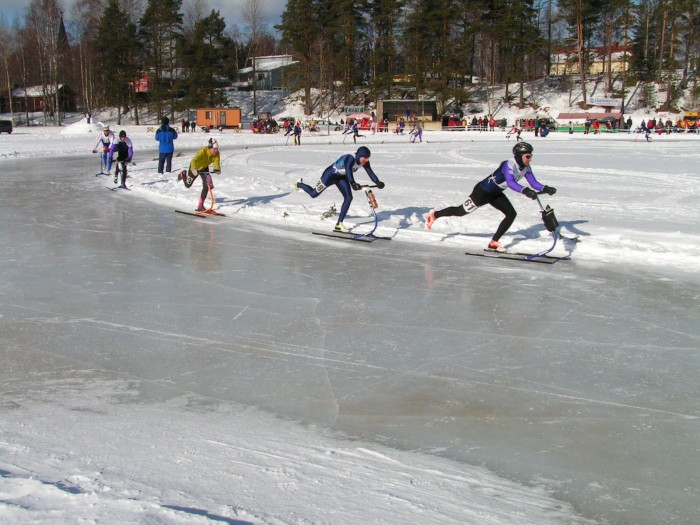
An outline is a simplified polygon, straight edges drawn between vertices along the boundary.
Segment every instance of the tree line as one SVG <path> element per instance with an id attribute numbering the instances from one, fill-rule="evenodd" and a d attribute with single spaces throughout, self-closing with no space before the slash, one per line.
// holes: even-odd
<path id="1" fill-rule="evenodd" d="M 696 0 L 288 0 L 279 24 L 271 28 L 261 22 L 262 0 L 246 0 L 238 23 L 229 25 L 219 12 L 208 8 L 205 0 L 76 0 L 70 13 L 64 13 L 59 0 L 30 0 L 24 16 L 9 23 L 0 19 L 1 68 L 6 92 L 17 86 L 42 86 L 46 93 L 46 108 L 60 108 L 60 100 L 50 87 L 63 83 L 76 90 L 79 106 L 89 113 L 105 107 L 117 107 L 120 115 L 130 111 L 138 124 L 140 107 L 161 116 L 197 107 L 226 105 L 222 88 L 237 80 L 239 71 L 252 57 L 287 53 L 299 61 L 285 76 L 291 89 L 303 88 L 306 113 L 313 113 L 312 88 L 319 88 L 330 97 L 330 103 L 362 104 L 379 98 L 390 99 L 410 94 L 413 98 L 430 97 L 459 106 L 468 101 L 474 84 L 506 86 L 506 100 L 524 106 L 523 84 L 549 75 L 553 53 L 564 51 L 567 65 L 563 78 L 572 85 L 584 83 L 597 49 L 611 65 L 615 49 L 624 49 L 628 70 L 616 72 L 609 66 L 603 74 L 605 92 L 612 97 L 639 81 L 665 84 L 666 100 L 658 101 L 661 109 L 673 109 L 680 91 L 689 86 L 698 92 L 696 73 L 700 60 L 700 3 Z"/>
<path id="2" fill-rule="evenodd" d="M 218 11 L 208 9 L 206 0 L 190 0 L 183 5 L 183 0 L 77 0 L 69 13 L 64 13 L 60 0 L 31 0 L 24 15 L 10 22 L 0 19 L 0 69 L 2 75 L 0 95 L 10 96 L 14 87 L 40 86 L 44 94 L 45 112 L 56 116 L 59 125 L 61 116 L 59 94 L 52 86 L 66 85 L 76 92 L 78 106 L 89 115 L 105 107 L 117 107 L 119 123 L 123 114 L 130 112 L 138 125 L 140 107 L 156 113 L 158 118 L 196 107 L 225 105 L 226 101 L 220 89 L 237 79 L 238 72 L 252 56 L 280 53 L 280 49 L 271 29 L 263 28 L 259 6 L 263 0 L 246 0 L 238 25 L 229 27 Z"/>
<path id="3" fill-rule="evenodd" d="M 640 81 L 668 81 L 667 98 L 663 103 L 669 110 L 690 78 L 697 93 L 694 73 L 700 64 L 700 3 L 696 0 L 289 0 L 279 26 L 283 43 L 301 62 L 300 72 L 307 107 L 311 106 L 311 88 L 319 86 L 333 93 L 336 85 L 344 90 L 340 95 L 351 96 L 353 87 L 364 86 L 363 94 L 367 99 L 392 98 L 401 89 L 410 88 L 416 99 L 427 94 L 443 102 L 452 101 L 459 106 L 470 97 L 469 85 L 476 77 L 482 85 L 506 85 L 506 98 L 524 106 L 522 84 L 549 75 L 553 52 L 564 51 L 571 66 L 566 76 L 582 85 L 594 59 L 593 50 L 601 50 L 608 64 L 612 64 L 614 50 L 627 48 L 628 71 L 615 74 L 609 66 L 605 75 L 605 91 L 611 95 L 620 95 L 615 91 Z M 583 89 L 583 106 L 587 96 Z"/>

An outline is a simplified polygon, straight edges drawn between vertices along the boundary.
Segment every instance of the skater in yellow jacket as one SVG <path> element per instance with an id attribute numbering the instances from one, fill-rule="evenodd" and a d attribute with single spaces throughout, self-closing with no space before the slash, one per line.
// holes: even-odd
<path id="1" fill-rule="evenodd" d="M 204 200 L 214 187 L 211 175 L 209 171 L 209 166 L 213 164 L 213 173 L 217 174 L 221 174 L 220 157 L 218 142 L 214 139 L 209 139 L 208 145 L 200 149 L 194 156 L 191 161 L 187 172 L 183 171 L 179 174 L 178 179 L 183 181 L 187 188 L 191 187 L 195 179 L 199 176 L 202 180 L 202 190 L 196 211 L 206 211 L 204 204 Z M 213 208 L 214 200 L 212 195 L 212 200 L 210 210 Z"/>

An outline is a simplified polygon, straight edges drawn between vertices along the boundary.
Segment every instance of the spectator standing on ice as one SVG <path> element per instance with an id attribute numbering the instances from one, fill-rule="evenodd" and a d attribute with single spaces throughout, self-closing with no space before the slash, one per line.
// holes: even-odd
<path id="1" fill-rule="evenodd" d="M 552 196 L 557 191 L 553 187 L 542 185 L 535 177 L 530 166 L 534 148 L 528 143 L 522 141 L 513 147 L 513 159 L 504 160 L 493 173 L 475 185 L 469 198 L 461 205 L 430 211 L 427 218 L 427 227 L 429 231 L 438 218 L 451 216 L 460 217 L 472 212 L 482 206 L 489 204 L 505 215 L 488 245 L 488 249 L 504 253 L 506 249 L 499 241 L 513 223 L 518 214 L 504 192 L 507 188 L 520 193 L 533 200 L 537 198 L 537 192 L 544 192 Z M 522 186 L 519 182 L 523 177 L 530 187 Z"/>
<path id="2" fill-rule="evenodd" d="M 99 149 L 102 155 L 101 170 L 100 174 L 106 175 L 110 175 L 112 162 L 109 153 L 111 145 L 115 142 L 115 134 L 111 131 L 109 126 L 104 126 L 102 130 L 97 136 L 93 146 L 92 152 L 97 153 Z M 104 169 L 108 169 L 105 174 Z"/>
<path id="3" fill-rule="evenodd" d="M 381 190 L 386 185 L 381 182 L 371 168 L 369 161 L 371 153 L 368 147 L 361 146 L 355 154 L 346 154 L 341 156 L 331 165 L 324 170 L 319 181 L 313 187 L 305 184 L 301 178 L 294 184 L 295 191 L 301 189 L 313 198 L 317 197 L 329 186 L 336 185 L 343 197 L 343 202 L 334 231 L 349 234 L 349 230 L 343 223 L 353 199 L 352 190 L 358 191 L 362 188 L 354 179 L 354 172 L 363 167 L 370 178 Z"/>
<path id="4" fill-rule="evenodd" d="M 177 131 L 169 126 L 169 117 L 163 117 L 161 123 L 161 127 L 156 131 L 155 138 L 159 143 L 159 150 L 158 173 L 163 174 L 164 170 L 169 173 L 172 168 L 172 159 L 174 151 L 174 142 L 178 137 Z"/>

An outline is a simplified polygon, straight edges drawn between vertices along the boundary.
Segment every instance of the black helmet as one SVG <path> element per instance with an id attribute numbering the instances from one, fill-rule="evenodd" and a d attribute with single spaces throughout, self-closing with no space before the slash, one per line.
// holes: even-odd
<path id="1" fill-rule="evenodd" d="M 519 142 L 514 146 L 512 151 L 515 156 L 520 156 L 531 153 L 535 150 L 532 145 L 528 143 L 524 142 Z"/>
<path id="2" fill-rule="evenodd" d="M 127 135 L 125 131 L 126 130 L 121 130 L 119 133 L 119 137 L 122 138 L 122 137 L 126 137 Z"/>
<path id="3" fill-rule="evenodd" d="M 355 157 L 356 160 L 359 164 L 359 159 L 362 157 L 369 158 L 371 154 L 370 149 L 365 146 L 361 146 L 357 151 Z"/>

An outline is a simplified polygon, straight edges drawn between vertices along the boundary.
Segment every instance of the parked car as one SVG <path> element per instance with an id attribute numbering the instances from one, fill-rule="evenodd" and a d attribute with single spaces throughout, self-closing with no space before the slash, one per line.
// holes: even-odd
<path id="1" fill-rule="evenodd" d="M 0 133 L 7 132 L 5 133 L 11 134 L 13 130 L 13 126 L 12 121 L 8 120 L 0 120 Z"/>
<path id="2" fill-rule="evenodd" d="M 556 129 L 558 125 L 556 121 L 552 118 L 546 117 L 540 117 L 540 123 L 541 127 L 546 127 L 550 129 L 551 130 L 556 130 Z"/>
<path id="3" fill-rule="evenodd" d="M 321 118 L 317 119 L 313 119 L 315 122 L 315 126 L 311 127 L 312 120 L 308 120 L 303 124 L 304 128 L 310 131 L 315 132 L 325 131 L 326 129 L 330 129 L 336 131 L 341 131 L 343 128 L 339 125 L 333 123 L 326 119 Z"/>

